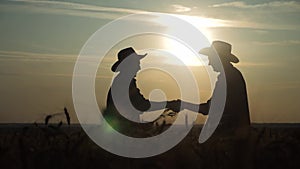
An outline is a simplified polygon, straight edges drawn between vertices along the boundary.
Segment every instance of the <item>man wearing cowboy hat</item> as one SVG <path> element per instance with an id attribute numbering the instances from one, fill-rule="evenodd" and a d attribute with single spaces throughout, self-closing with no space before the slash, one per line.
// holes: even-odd
<path id="1" fill-rule="evenodd" d="M 120 114 L 117 108 L 116 103 L 120 106 L 119 107 L 126 107 L 130 104 L 137 110 L 142 113 L 146 111 L 152 111 L 159 110 L 167 108 L 172 110 L 176 112 L 180 112 L 180 101 L 178 100 L 168 101 L 166 106 L 164 102 L 153 102 L 149 100 L 144 98 L 140 91 L 137 87 L 136 80 L 136 75 L 140 69 L 140 60 L 144 58 L 148 54 L 141 55 L 137 54 L 132 47 L 128 47 L 119 51 L 118 56 L 118 61 L 110 68 L 114 72 L 120 72 L 114 79 L 108 94 L 107 99 L 107 107 L 103 115 L 108 123 L 114 128 L 120 132 L 127 135 L 132 136 L 136 136 L 138 137 L 142 135 L 135 135 L 134 131 L 139 128 L 148 129 L 153 125 L 148 123 L 141 124 L 130 120 Z M 123 85 L 127 85 L 126 91 L 122 90 Z M 117 93 L 117 98 L 111 95 Z M 128 92 L 129 94 L 129 102 L 125 102 L 128 100 Z M 122 109 L 126 112 L 126 108 Z M 129 84 L 123 84 L 127 82 Z M 131 111 L 126 113 L 132 113 Z M 118 101 L 116 102 L 116 98 Z"/>
<path id="2" fill-rule="evenodd" d="M 219 136 L 228 138 L 232 138 L 235 144 L 233 149 L 235 161 L 235 168 L 244 168 L 251 165 L 250 157 L 251 152 L 248 139 L 249 139 L 250 129 L 250 121 L 248 103 L 246 85 L 245 81 L 240 71 L 231 64 L 234 63 L 238 63 L 239 59 L 231 53 L 231 45 L 225 42 L 221 41 L 214 41 L 211 46 L 207 48 L 201 49 L 199 53 L 208 56 L 209 63 L 215 71 L 220 72 L 220 76 L 223 72 L 226 79 L 226 101 L 222 117 L 219 125 L 215 133 L 217 134 L 214 136 Z M 210 100 L 206 103 L 200 104 L 200 108 L 199 112 L 209 110 Z M 220 84 L 217 80 L 215 90 Z M 216 89 L 212 96 L 213 98 L 216 94 Z M 223 66 L 224 71 L 221 70 L 221 66 Z"/>
<path id="3" fill-rule="evenodd" d="M 214 70 L 221 73 L 220 66 L 221 65 L 217 65 L 218 59 L 220 60 L 223 67 L 226 79 L 226 90 L 227 88 L 226 102 L 223 114 L 220 125 L 226 128 L 235 128 L 246 127 L 250 125 L 250 121 L 248 103 L 246 85 L 245 81 L 240 71 L 231 64 L 234 63 L 238 63 L 239 59 L 231 53 L 231 45 L 225 42 L 221 41 L 214 41 L 211 46 L 207 48 L 201 49 L 199 53 L 208 56 L 209 61 L 209 65 L 211 65 Z M 209 99 L 208 103 L 200 105 L 200 109 L 211 102 Z M 217 81 L 216 89 L 220 84 Z M 213 57 L 213 55 L 218 56 L 220 57 Z M 214 97 L 214 93 L 212 97 Z"/>

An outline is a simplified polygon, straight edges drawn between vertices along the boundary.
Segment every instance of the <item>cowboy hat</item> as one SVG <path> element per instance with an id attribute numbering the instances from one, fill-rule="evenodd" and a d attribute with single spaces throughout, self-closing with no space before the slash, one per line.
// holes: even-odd
<path id="1" fill-rule="evenodd" d="M 136 56 L 140 58 L 138 59 L 140 59 L 144 58 L 147 54 L 147 53 L 143 55 L 138 55 L 132 47 L 127 47 L 129 48 L 121 49 L 123 50 L 119 51 L 118 56 L 118 61 L 114 63 L 114 64 L 111 68 L 112 71 L 115 72 L 116 72 L 117 68 L 122 61 L 126 58 L 131 55 L 135 55 Z"/>
<path id="2" fill-rule="evenodd" d="M 215 54 L 215 50 L 217 52 L 221 60 L 225 60 L 230 62 L 237 63 L 239 62 L 239 60 L 236 56 L 231 53 L 232 45 L 223 41 L 214 41 L 210 47 L 204 48 L 199 51 L 199 53 L 205 55 L 210 56 L 214 54 Z"/>

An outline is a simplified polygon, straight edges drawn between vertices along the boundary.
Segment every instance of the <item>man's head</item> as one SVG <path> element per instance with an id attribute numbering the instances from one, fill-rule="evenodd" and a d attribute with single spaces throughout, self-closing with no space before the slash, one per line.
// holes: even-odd
<path id="1" fill-rule="evenodd" d="M 221 62 L 223 67 L 225 67 L 229 65 L 231 65 L 231 63 L 238 63 L 239 61 L 239 60 L 236 56 L 231 53 L 231 48 L 232 48 L 231 44 L 221 41 L 214 41 L 210 47 L 201 49 L 199 53 L 205 55 L 207 55 L 209 60 L 209 64 L 215 68 L 213 69 L 215 69 L 221 65 L 218 66 L 218 60 L 219 58 Z"/>
<path id="2" fill-rule="evenodd" d="M 122 69 L 126 67 L 126 69 L 131 69 L 133 68 L 140 69 L 140 60 L 146 56 L 147 54 L 142 55 L 138 55 L 132 47 L 127 47 L 129 48 L 122 49 L 118 54 L 118 61 L 114 63 L 114 64 L 111 68 L 112 71 L 115 72 L 121 71 Z M 121 66 L 119 65 L 122 63 L 127 64 L 123 66 Z M 126 62 L 123 61 L 127 60 L 126 61 Z"/>

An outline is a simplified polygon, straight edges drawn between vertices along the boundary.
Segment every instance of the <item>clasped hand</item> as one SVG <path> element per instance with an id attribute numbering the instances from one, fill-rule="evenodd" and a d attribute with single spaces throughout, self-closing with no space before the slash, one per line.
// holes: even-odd
<path id="1" fill-rule="evenodd" d="M 178 100 L 167 101 L 167 103 L 166 108 L 171 110 L 175 112 L 180 112 L 182 110 L 181 101 L 182 100 L 176 99 Z"/>

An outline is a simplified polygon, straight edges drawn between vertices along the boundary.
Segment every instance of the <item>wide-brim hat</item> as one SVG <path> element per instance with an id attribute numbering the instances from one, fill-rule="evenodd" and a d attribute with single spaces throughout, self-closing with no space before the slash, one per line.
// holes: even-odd
<path id="1" fill-rule="evenodd" d="M 230 61 L 228 62 L 237 63 L 239 62 L 239 60 L 235 55 L 231 53 L 232 45 L 223 41 L 214 41 L 210 47 L 204 48 L 199 51 L 199 53 L 204 55 L 211 56 L 217 53 L 219 56 L 221 60 Z"/>
<path id="2" fill-rule="evenodd" d="M 112 71 L 115 72 L 116 72 L 117 68 L 122 61 L 126 58 L 131 55 L 133 55 L 139 58 L 140 59 L 144 58 L 147 54 L 147 53 L 143 55 L 138 55 L 132 47 L 128 47 L 128 48 L 123 49 L 118 52 L 118 61 L 114 63 L 112 67 L 111 68 Z"/>

